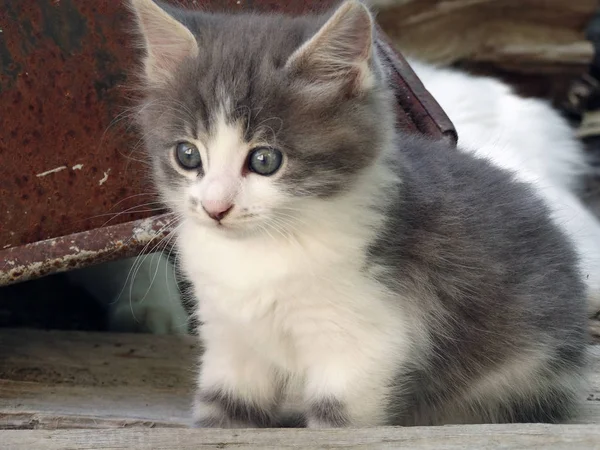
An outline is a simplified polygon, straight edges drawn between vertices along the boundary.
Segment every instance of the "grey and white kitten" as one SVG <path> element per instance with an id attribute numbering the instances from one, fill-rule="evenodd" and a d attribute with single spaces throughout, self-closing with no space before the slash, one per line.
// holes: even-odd
<path id="1" fill-rule="evenodd" d="M 200 335 L 204 345 L 194 416 L 197 426 L 227 427 L 305 424 L 311 427 L 507 422 L 557 422 L 574 412 L 583 371 L 586 330 L 586 290 L 573 248 L 551 219 L 549 210 L 529 185 L 474 155 L 394 129 L 394 97 L 373 44 L 373 17 L 361 2 L 350 0 L 328 15 L 292 18 L 278 15 L 227 15 L 185 11 L 148 0 L 131 0 L 146 52 L 140 123 L 155 172 L 155 181 L 167 205 L 183 218 L 177 232 L 181 264 L 199 300 Z M 288 418 L 286 399 L 300 397 Z"/>

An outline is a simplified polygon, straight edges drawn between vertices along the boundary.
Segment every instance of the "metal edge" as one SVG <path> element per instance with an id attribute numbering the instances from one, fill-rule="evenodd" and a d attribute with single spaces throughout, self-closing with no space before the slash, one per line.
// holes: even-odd
<path id="1" fill-rule="evenodd" d="M 136 255 L 142 252 L 153 251 L 163 239 L 172 231 L 174 223 L 173 217 L 169 213 L 153 217 L 50 239 L 7 249 L 0 252 L 0 259 L 3 263 L 0 267 L 0 286 L 7 285 L 95 264 Z"/>

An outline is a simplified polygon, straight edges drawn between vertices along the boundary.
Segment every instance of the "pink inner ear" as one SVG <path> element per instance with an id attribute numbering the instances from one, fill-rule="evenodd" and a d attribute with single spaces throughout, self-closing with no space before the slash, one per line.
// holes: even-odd
<path id="1" fill-rule="evenodd" d="M 169 15 L 151 0 L 132 0 L 133 7 L 138 19 L 138 24 L 144 38 L 147 52 L 145 66 L 148 79 L 152 82 L 162 82 L 171 77 L 172 73 L 185 58 L 198 56 L 198 48 L 196 40 L 190 31 L 182 24 Z"/>
<path id="2" fill-rule="evenodd" d="M 172 71 L 176 69 L 179 64 L 186 58 L 196 54 L 195 45 L 183 39 L 180 39 L 176 36 L 159 36 L 155 37 L 150 37 L 154 40 L 151 44 L 149 40 L 149 57 L 150 61 L 153 65 L 153 70 Z"/>
<path id="3" fill-rule="evenodd" d="M 343 4 L 317 33 L 314 37 L 296 51 L 289 59 L 287 65 L 293 70 L 300 74 L 306 75 L 309 79 L 326 81 L 339 80 L 351 81 L 362 78 L 367 75 L 361 72 L 370 70 L 369 63 L 372 55 L 373 35 L 373 21 L 369 12 L 364 5 L 357 1 L 348 1 Z"/>

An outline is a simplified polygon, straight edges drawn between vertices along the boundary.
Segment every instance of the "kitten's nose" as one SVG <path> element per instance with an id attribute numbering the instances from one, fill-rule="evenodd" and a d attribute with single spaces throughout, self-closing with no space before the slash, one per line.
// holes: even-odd
<path id="1" fill-rule="evenodd" d="M 216 221 L 220 221 L 225 218 L 228 213 L 232 210 L 233 206 L 232 204 L 221 202 L 209 202 L 205 203 L 202 203 L 202 207 L 209 217 Z"/>

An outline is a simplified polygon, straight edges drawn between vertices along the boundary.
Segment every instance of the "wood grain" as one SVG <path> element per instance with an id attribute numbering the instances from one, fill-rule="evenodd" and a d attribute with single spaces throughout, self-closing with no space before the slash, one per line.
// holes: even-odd
<path id="1" fill-rule="evenodd" d="M 121 430 L 5 431 L 0 433 L 2 448 L 12 450 L 41 449 L 45 450 L 80 449 L 120 449 L 125 448 L 148 449 L 194 449 L 203 448 L 226 449 L 321 449 L 325 448 L 348 449 L 383 449 L 406 448 L 439 450 L 472 448 L 477 449 L 542 449 L 547 450 L 600 449 L 600 427 L 592 425 L 493 425 L 401 428 L 391 427 L 363 429 L 335 429 L 331 430 L 283 429 L 193 430 L 187 429 Z"/>
<path id="2" fill-rule="evenodd" d="M 0 330 L 0 428 L 64 428 L 142 426 L 187 426 L 198 349 L 195 338 L 188 336 L 179 337 L 138 334 L 121 334 L 20 330 Z"/>
<path id="3" fill-rule="evenodd" d="M 0 429 L 33 429 L 118 428 L 187 427 L 197 356 L 200 351 L 195 338 L 188 336 L 162 336 L 139 334 L 117 334 L 1 329 L 0 334 Z M 582 395 L 581 414 L 571 422 L 579 424 L 600 424 L 600 345 L 591 345 L 592 373 L 589 387 Z"/>

